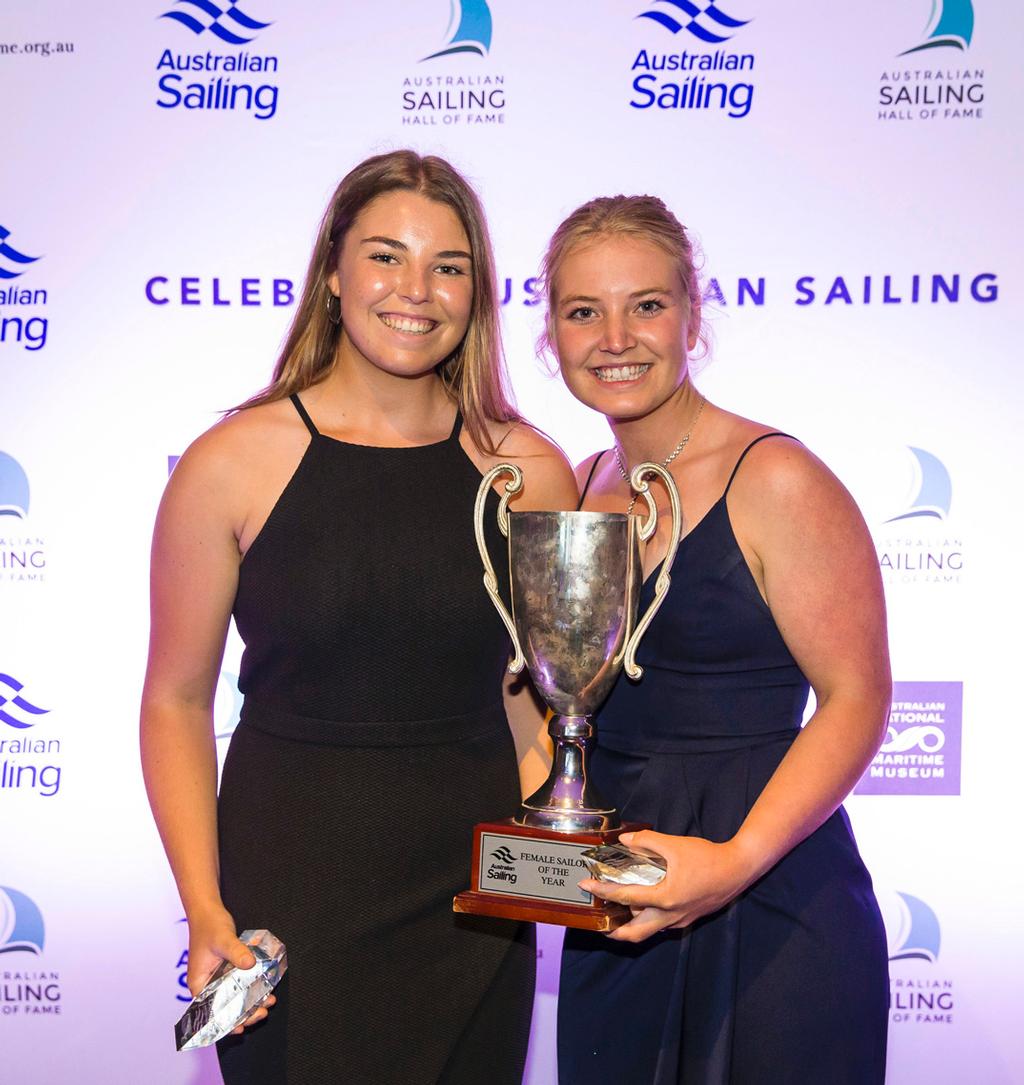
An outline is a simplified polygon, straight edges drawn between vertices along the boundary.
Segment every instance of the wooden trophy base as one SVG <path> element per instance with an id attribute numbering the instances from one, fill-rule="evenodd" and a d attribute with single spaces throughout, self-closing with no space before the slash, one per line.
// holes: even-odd
<path id="1" fill-rule="evenodd" d="M 623 905 L 602 901 L 579 889 L 576 883 L 590 874 L 578 853 L 595 846 L 614 843 L 621 834 L 649 828 L 645 823 L 627 823 L 616 829 L 589 832 L 559 833 L 546 829 L 523 826 L 510 819 L 477 824 L 474 829 L 471 888 L 458 894 L 452 902 L 455 913 L 501 917 L 604 932 L 613 930 L 631 919 L 631 911 Z"/>

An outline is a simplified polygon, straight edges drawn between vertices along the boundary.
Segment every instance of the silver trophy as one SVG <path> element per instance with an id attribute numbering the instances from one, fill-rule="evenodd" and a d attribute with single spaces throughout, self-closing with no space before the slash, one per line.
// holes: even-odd
<path id="1" fill-rule="evenodd" d="M 641 639 L 666 595 L 682 525 L 680 498 L 672 474 L 656 463 L 641 463 L 631 472 L 630 487 L 647 502 L 647 518 L 615 513 L 585 512 L 508 512 L 508 502 L 522 489 L 522 473 L 516 465 L 501 463 L 482 479 L 476 505 L 476 540 L 485 569 L 484 584 L 512 639 L 515 654 L 508 671 L 518 673 L 525 663 L 539 693 L 554 713 L 548 725 L 555 747 L 552 768 L 543 786 L 525 801 L 516 820 L 518 824 L 565 833 L 608 830 L 619 827 L 618 815 L 587 780 L 587 746 L 594 732 L 592 716 L 606 698 L 622 669 L 635 681 L 643 675 L 635 657 Z M 656 582 L 654 600 L 638 623 L 638 605 L 643 579 L 640 545 L 654 535 L 657 527 L 657 510 L 646 479 L 657 475 L 668 490 L 672 517 L 670 543 Z M 512 614 L 502 602 L 483 532 L 483 509 L 492 485 L 504 474 L 512 475 L 498 508 L 498 527 L 508 539 Z"/>
<path id="2" fill-rule="evenodd" d="M 526 664 L 535 686 L 552 711 L 548 729 L 554 744 L 553 764 L 546 782 L 523 803 L 517 816 L 506 821 L 480 824 L 475 828 L 472 889 L 455 897 L 456 911 L 520 917 L 606 931 L 623 920 L 620 914 L 579 889 L 576 882 L 588 872 L 579 853 L 596 844 L 612 844 L 621 832 L 643 827 L 623 825 L 614 807 L 603 798 L 588 779 L 587 750 L 594 731 L 592 718 L 623 669 L 635 681 L 643 674 L 635 659 L 639 643 L 669 589 L 671 569 L 683 527 L 680 500 L 672 475 L 658 464 L 642 463 L 631 472 L 630 486 L 647 505 L 647 516 L 592 512 L 509 512 L 508 503 L 523 486 L 522 472 L 514 464 L 503 463 L 490 470 L 481 481 L 475 508 L 476 539 L 485 571 L 484 584 L 513 641 L 514 655 L 508 670 L 517 674 Z M 669 545 L 655 583 L 654 599 L 637 621 L 642 579 L 641 547 L 657 530 L 657 510 L 647 479 L 657 476 L 667 489 L 673 519 Z M 511 592 L 511 614 L 502 601 L 483 531 L 485 504 L 494 484 L 503 475 L 509 475 L 497 512 L 499 530 L 507 537 Z"/>

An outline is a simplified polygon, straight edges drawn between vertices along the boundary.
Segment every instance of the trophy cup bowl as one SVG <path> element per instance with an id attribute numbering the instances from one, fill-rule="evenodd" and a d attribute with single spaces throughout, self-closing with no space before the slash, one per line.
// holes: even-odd
<path id="1" fill-rule="evenodd" d="M 471 889 L 455 896 L 454 911 L 517 918 L 606 931 L 630 919 L 628 908 L 595 899 L 575 884 L 588 873 L 580 852 L 646 826 L 624 823 L 588 780 L 587 749 L 594 732 L 592 719 L 623 669 L 635 681 L 643 674 L 634 657 L 640 641 L 666 594 L 682 524 L 679 496 L 670 473 L 658 464 L 644 462 L 632 471 L 630 485 L 647 503 L 648 517 L 596 512 L 508 512 L 508 502 L 522 487 L 522 472 L 513 464 L 499 464 L 482 478 L 476 504 L 476 538 L 485 570 L 484 586 L 510 634 L 515 652 L 508 671 L 516 674 L 526 665 L 536 688 L 552 712 L 548 727 L 554 749 L 551 771 L 543 785 L 523 803 L 516 817 L 475 826 Z M 654 601 L 640 620 L 636 621 L 643 578 L 640 546 L 657 531 L 657 510 L 646 478 L 658 476 L 668 490 L 673 522 L 669 548 L 656 581 Z M 484 506 L 493 483 L 504 474 L 510 475 L 498 508 L 498 526 L 508 542 L 512 613 L 503 604 L 483 533 Z"/>

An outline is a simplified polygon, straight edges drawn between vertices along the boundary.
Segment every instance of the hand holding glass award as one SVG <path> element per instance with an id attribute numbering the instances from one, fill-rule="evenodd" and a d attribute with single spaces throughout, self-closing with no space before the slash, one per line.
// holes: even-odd
<path id="1" fill-rule="evenodd" d="M 495 466 L 481 481 L 475 508 L 476 539 L 485 570 L 484 584 L 512 639 L 515 654 L 508 671 L 518 673 L 525 663 L 537 689 L 553 713 L 547 728 L 554 742 L 554 759 L 547 781 L 524 802 L 515 818 L 479 824 L 474 828 L 471 888 L 454 897 L 455 912 L 514 918 L 601 931 L 611 930 L 630 919 L 629 908 L 597 899 L 576 885 L 589 872 L 582 853 L 596 846 L 613 845 L 621 834 L 649 827 L 621 821 L 614 808 L 599 796 L 587 777 L 587 747 L 594 730 L 591 717 L 605 699 L 622 669 L 635 681 L 643 674 L 635 659 L 638 644 L 666 595 L 682 525 L 681 504 L 674 480 L 666 469 L 654 463 L 639 464 L 630 475 L 630 487 L 647 502 L 647 518 L 617 513 L 577 512 L 508 512 L 508 502 L 523 486 L 521 469 L 508 463 Z M 653 475 L 663 481 L 670 499 L 672 526 L 669 547 L 656 579 L 654 600 L 637 622 L 638 605 L 643 579 L 640 544 L 655 535 L 658 512 L 646 479 Z M 511 475 L 498 507 L 498 527 L 508 540 L 512 614 L 502 602 L 483 532 L 484 507 L 492 485 L 503 474 Z"/>

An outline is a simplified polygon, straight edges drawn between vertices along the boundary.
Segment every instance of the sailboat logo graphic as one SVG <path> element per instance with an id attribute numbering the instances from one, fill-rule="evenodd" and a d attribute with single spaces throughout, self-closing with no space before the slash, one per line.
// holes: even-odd
<path id="1" fill-rule="evenodd" d="M 486 0 L 451 0 L 451 14 L 448 28 L 446 32 L 447 43 L 444 48 L 427 56 L 422 60 L 428 60 L 460 53 L 472 53 L 485 57 L 489 52 L 492 35 L 492 16 Z"/>
<path id="2" fill-rule="evenodd" d="M 920 959 L 935 963 L 938 959 L 941 937 L 938 919 L 933 909 L 921 899 L 906 893 L 895 893 L 896 912 L 892 929 L 887 930 L 890 961 Z"/>
<path id="3" fill-rule="evenodd" d="M 949 473 L 943 463 L 931 453 L 918 448 L 908 447 L 915 461 L 915 476 L 913 486 L 914 495 L 907 510 L 885 521 L 888 523 L 920 517 L 930 517 L 942 520 L 948 516 L 951 503 L 952 487 Z"/>
<path id="4" fill-rule="evenodd" d="M 9 887 L 0 886 L 0 954 L 21 951 L 38 954 L 42 952 L 44 941 L 44 925 L 42 916 L 38 907 L 27 895 Z"/>
<path id="5" fill-rule="evenodd" d="M 941 47 L 951 47 L 964 51 L 970 46 L 974 25 L 973 0 L 932 0 L 932 9 L 925 31 L 923 42 L 899 54 L 903 56 L 924 50 Z"/>

